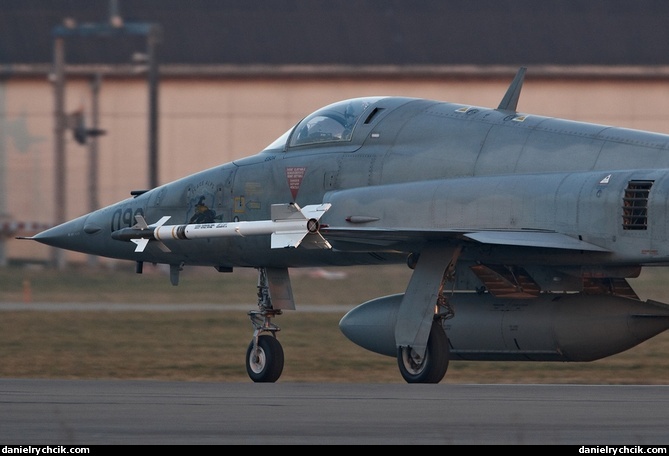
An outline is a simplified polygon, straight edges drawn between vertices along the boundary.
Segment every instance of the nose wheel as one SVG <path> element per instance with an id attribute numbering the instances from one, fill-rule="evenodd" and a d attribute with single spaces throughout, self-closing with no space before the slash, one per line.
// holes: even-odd
<path id="1" fill-rule="evenodd" d="M 277 338 L 273 335 L 261 335 L 249 344 L 246 357 L 246 367 L 248 375 L 255 382 L 259 382 L 272 383 L 277 381 L 282 373 L 284 362 L 284 355 L 282 347 Z"/>
<path id="2" fill-rule="evenodd" d="M 262 267 L 259 271 L 258 286 L 258 304 L 259 310 L 248 312 L 254 329 L 253 339 L 248 347 L 246 355 L 246 366 L 247 372 L 252 381 L 259 383 L 272 383 L 277 381 L 282 373 L 284 365 L 284 351 L 275 334 L 281 329 L 271 322 L 272 318 L 283 313 L 280 309 L 273 309 L 269 293 L 266 272 Z"/>

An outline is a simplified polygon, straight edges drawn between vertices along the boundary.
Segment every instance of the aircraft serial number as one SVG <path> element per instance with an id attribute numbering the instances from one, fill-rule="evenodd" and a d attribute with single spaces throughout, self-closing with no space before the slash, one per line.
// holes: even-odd
<path id="1" fill-rule="evenodd" d="M 130 208 L 124 208 L 126 209 L 119 208 L 112 214 L 111 221 L 111 228 L 112 232 L 113 232 L 122 228 L 129 227 L 133 226 L 136 222 L 135 217 L 137 215 L 144 215 L 143 208 L 137 208 L 136 209 Z"/>

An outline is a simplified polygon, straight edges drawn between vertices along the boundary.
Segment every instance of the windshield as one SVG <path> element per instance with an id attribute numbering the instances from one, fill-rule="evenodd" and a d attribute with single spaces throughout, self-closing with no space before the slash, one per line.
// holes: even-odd
<path id="1" fill-rule="evenodd" d="M 283 150 L 287 141 L 289 135 L 292 130 L 292 127 L 282 135 L 267 146 L 264 150 L 268 150 L 279 149 Z"/>
<path id="2" fill-rule="evenodd" d="M 327 106 L 313 113 L 301 121 L 295 128 L 290 140 L 289 146 L 296 146 L 317 143 L 350 141 L 355 126 L 359 118 L 368 106 L 378 101 L 381 97 L 366 97 L 342 101 Z"/>

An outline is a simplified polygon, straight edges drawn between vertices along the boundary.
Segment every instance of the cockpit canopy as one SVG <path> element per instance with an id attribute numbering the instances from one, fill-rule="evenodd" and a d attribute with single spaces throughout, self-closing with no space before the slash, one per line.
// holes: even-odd
<path id="1" fill-rule="evenodd" d="M 364 97 L 340 101 L 324 107 L 307 116 L 292 129 L 283 135 L 265 149 L 272 149 L 283 148 L 288 141 L 288 147 L 293 147 L 321 143 L 346 142 L 351 140 L 357 122 L 366 109 L 383 97 Z"/>

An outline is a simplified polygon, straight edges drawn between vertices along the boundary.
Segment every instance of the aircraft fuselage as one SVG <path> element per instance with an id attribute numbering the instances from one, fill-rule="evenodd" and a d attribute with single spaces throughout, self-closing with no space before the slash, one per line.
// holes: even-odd
<path id="1" fill-rule="evenodd" d="M 525 114 L 515 111 L 524 72 L 519 72 L 497 109 L 401 97 L 371 97 L 341 101 L 314 112 L 257 155 L 224 164 L 149 190 L 36 235 L 32 239 L 56 247 L 113 258 L 170 265 L 172 284 L 178 284 L 178 271 L 186 265 L 211 266 L 228 273 L 238 266 L 258 268 L 258 312 L 249 312 L 255 331 L 247 353 L 247 370 L 253 381 L 274 382 L 283 369 L 283 354 L 270 319 L 295 306 L 288 276 L 289 267 L 339 266 L 406 262 L 414 271 L 404 294 L 377 298 L 354 309 L 341 320 L 340 328 L 352 341 L 369 350 L 396 357 L 401 374 L 409 383 L 437 383 L 446 372 L 450 355 L 455 359 L 589 361 L 628 349 L 669 328 L 669 305 L 640 300 L 626 279 L 638 276 L 643 266 L 669 266 L 669 135 L 625 129 Z"/>
<path id="2" fill-rule="evenodd" d="M 370 123 L 360 122 L 350 142 L 267 149 L 257 155 L 200 172 L 87 215 L 72 227 L 64 245 L 89 253 L 137 261 L 230 267 L 341 265 L 398 261 L 433 237 L 430 232 L 489 230 L 505 231 L 559 231 L 577 240 L 603 248 L 597 252 L 585 251 L 577 262 L 662 263 L 669 257 L 666 224 L 669 158 L 669 139 L 662 135 L 454 104 L 399 98 L 381 98 Z M 294 202 L 301 206 L 330 201 L 334 207 L 322 218 L 323 230 L 393 227 L 393 231 L 421 231 L 420 239 L 383 240 L 376 248 L 365 247 L 363 254 L 350 242 L 334 242 L 335 251 L 269 251 L 269 237 L 235 237 L 168 243 L 170 253 L 151 248 L 136 254 L 133 244 L 111 240 L 111 233 L 135 224 L 135 215 L 143 215 L 149 224 L 168 215 L 172 224 L 197 220 L 197 202 L 204 202 L 209 213 L 201 216 L 201 223 L 269 220 L 271 204 Z M 525 254 L 558 264 L 570 264 L 571 252 L 546 259 L 542 252 L 527 248 Z M 505 242 L 484 247 L 503 262 Z M 626 213 L 626 200 L 641 194 L 644 200 Z M 346 221 L 352 216 L 370 220 L 362 223 Z"/>

